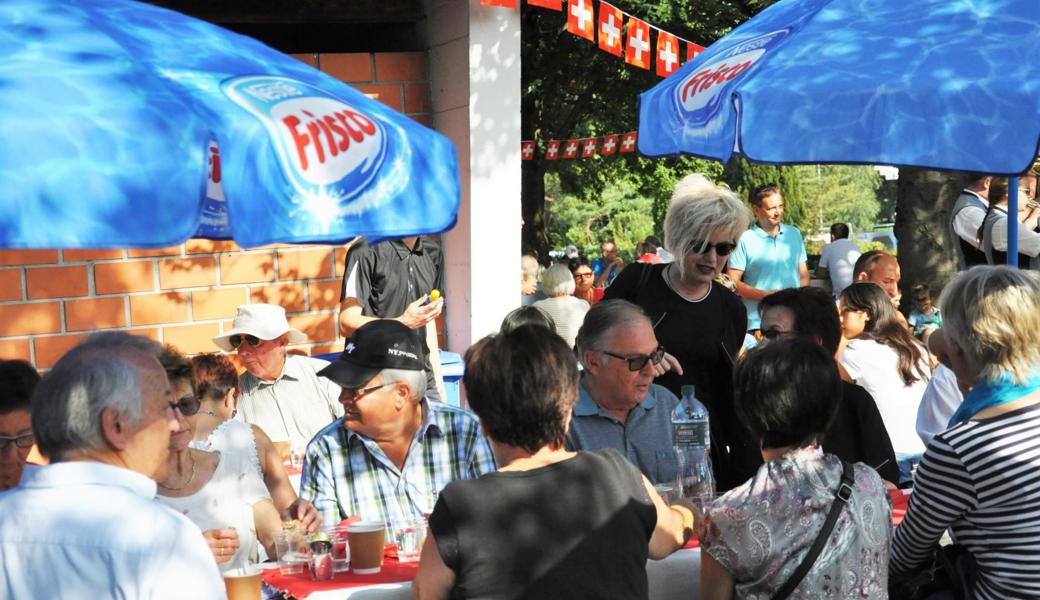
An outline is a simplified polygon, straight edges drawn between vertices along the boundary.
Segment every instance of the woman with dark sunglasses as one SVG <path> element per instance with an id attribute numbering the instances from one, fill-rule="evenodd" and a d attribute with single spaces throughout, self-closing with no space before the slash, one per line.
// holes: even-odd
<path id="1" fill-rule="evenodd" d="M 657 265 L 637 263 L 626 268 L 605 292 L 604 300 L 620 298 L 641 306 L 651 319 L 657 339 L 669 352 L 661 364 L 656 382 L 679 396 L 683 385 L 695 385 L 698 398 L 708 407 L 711 421 L 712 457 L 719 489 L 726 490 L 748 479 L 761 462 L 757 446 L 749 442 L 737 422 L 732 407 L 731 375 L 733 362 L 742 345 L 747 323 L 746 311 L 738 296 L 714 280 L 722 271 L 741 234 L 747 229 L 751 219 L 750 212 L 731 190 L 714 184 L 703 175 L 695 174 L 686 177 L 676 185 L 664 223 L 665 247 L 675 258 L 674 262 Z"/>

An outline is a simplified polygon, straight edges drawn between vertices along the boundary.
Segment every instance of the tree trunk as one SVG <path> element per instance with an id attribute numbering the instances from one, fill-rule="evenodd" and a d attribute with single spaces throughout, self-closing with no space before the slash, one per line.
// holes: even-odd
<path id="1" fill-rule="evenodd" d="M 898 241 L 898 259 L 902 276 L 900 287 L 902 294 L 901 310 L 907 314 L 912 308 L 912 299 L 910 291 L 919 282 L 928 286 L 935 301 L 939 293 L 957 271 L 953 242 L 949 234 L 949 219 L 950 211 L 962 187 L 962 177 L 954 173 L 918 169 L 900 168 L 898 183 L 898 193 L 894 233 Z"/>
<path id="2" fill-rule="evenodd" d="M 541 158 L 522 162 L 522 216 L 524 222 L 522 232 L 522 246 L 525 251 L 536 250 L 540 262 L 544 262 L 548 257 L 548 231 L 545 212 L 545 170 Z"/>

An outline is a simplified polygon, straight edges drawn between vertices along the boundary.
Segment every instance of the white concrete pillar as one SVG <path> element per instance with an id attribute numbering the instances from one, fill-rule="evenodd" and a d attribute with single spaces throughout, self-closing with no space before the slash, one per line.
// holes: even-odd
<path id="1" fill-rule="evenodd" d="M 429 45 L 430 81 L 434 128 L 448 136 L 456 144 L 460 169 L 462 198 L 456 226 L 444 235 L 447 336 L 448 351 L 462 353 L 475 341 L 497 329 L 504 315 L 520 304 L 519 258 L 521 238 L 520 81 L 520 10 L 481 6 L 478 0 L 427 0 L 427 33 Z"/>

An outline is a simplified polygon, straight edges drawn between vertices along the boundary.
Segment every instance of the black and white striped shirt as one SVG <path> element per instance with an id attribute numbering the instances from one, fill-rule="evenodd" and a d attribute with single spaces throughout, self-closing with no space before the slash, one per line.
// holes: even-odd
<path id="1" fill-rule="evenodd" d="M 1040 598 L 1040 403 L 988 419 L 964 422 L 933 438 L 916 473 L 914 489 L 906 516 L 894 533 L 889 569 L 894 573 L 904 571 L 924 561 L 933 545 L 950 526 L 955 541 L 969 549 L 979 567 L 974 597 L 981 599 Z"/>

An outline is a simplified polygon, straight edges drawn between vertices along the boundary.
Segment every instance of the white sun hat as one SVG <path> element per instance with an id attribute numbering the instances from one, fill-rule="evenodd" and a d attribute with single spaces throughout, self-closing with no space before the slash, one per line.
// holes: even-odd
<path id="1" fill-rule="evenodd" d="M 275 339 L 287 333 L 289 334 L 288 341 L 292 343 L 301 343 L 306 341 L 306 336 L 300 331 L 289 326 L 284 308 L 280 306 L 268 304 L 246 304 L 238 307 L 232 329 L 223 334 L 213 338 L 213 342 L 224 351 L 229 352 L 235 351 L 228 339 L 234 335 L 252 335 L 262 340 L 270 340 Z"/>

